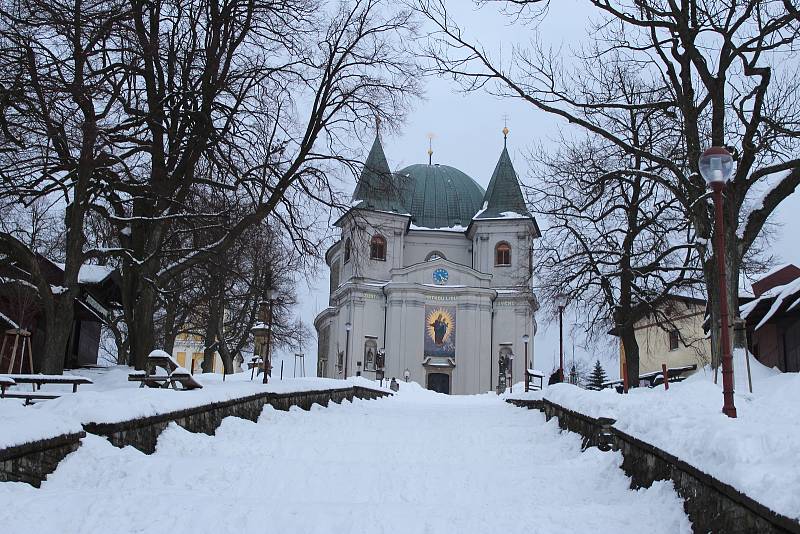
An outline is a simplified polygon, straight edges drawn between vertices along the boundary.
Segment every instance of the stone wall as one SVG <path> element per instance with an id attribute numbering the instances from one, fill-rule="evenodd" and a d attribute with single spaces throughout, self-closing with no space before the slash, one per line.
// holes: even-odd
<path id="1" fill-rule="evenodd" d="M 269 404 L 276 409 L 287 411 L 294 405 L 308 411 L 313 404 L 327 406 L 330 401 L 340 403 L 346 399 L 350 401 L 354 398 L 370 400 L 392 395 L 386 392 L 357 386 L 343 388 L 291 393 L 263 393 L 178 411 L 111 424 L 88 423 L 83 425 L 85 432 L 59 436 L 51 439 L 34 442 L 7 449 L 0 449 L 0 481 L 22 481 L 39 487 L 46 476 L 54 471 L 61 459 L 80 446 L 80 440 L 87 432 L 108 438 L 117 447 L 132 446 L 147 454 L 154 453 L 159 434 L 173 421 L 189 431 L 213 435 L 225 417 L 236 417 L 256 421 L 265 405 Z"/>
<path id="2" fill-rule="evenodd" d="M 589 417 L 546 400 L 527 401 L 509 400 L 514 405 L 543 411 L 548 419 L 556 416 L 560 428 L 575 432 L 583 436 L 583 447 L 596 446 L 602 450 L 619 450 L 623 457 L 622 469 L 631 479 L 631 488 L 649 487 L 655 480 L 671 480 L 677 493 L 684 499 L 684 509 L 692 523 L 693 531 L 698 533 L 742 534 L 757 533 L 800 533 L 800 523 L 773 511 L 737 490 L 666 452 L 625 433 L 613 428 L 614 419 Z"/>
<path id="3" fill-rule="evenodd" d="M 54 471 L 61 460 L 68 454 L 78 449 L 80 445 L 80 439 L 85 436 L 85 432 L 66 434 L 49 439 L 32 442 L 0 450 L 0 482 L 12 481 L 29 483 L 35 487 L 39 487 L 46 476 Z"/>

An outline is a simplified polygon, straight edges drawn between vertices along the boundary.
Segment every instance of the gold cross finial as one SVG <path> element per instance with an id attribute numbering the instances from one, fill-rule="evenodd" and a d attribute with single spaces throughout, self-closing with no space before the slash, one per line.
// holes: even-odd
<path id="1" fill-rule="evenodd" d="M 428 133 L 427 135 L 429 142 L 429 147 L 427 153 L 429 157 L 429 165 L 433 164 L 432 163 L 432 156 L 433 152 L 432 145 L 432 139 L 434 138 L 434 134 L 432 133 Z"/>

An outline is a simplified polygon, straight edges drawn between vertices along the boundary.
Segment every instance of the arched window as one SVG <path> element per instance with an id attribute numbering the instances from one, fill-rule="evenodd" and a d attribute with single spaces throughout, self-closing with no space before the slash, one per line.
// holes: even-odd
<path id="1" fill-rule="evenodd" d="M 443 253 L 442 253 L 438 251 L 432 251 L 428 255 L 427 254 L 426 261 L 432 261 L 438 259 L 446 259 L 446 258 Z"/>
<path id="2" fill-rule="evenodd" d="M 370 259 L 376 260 L 380 260 L 385 261 L 386 257 L 386 240 L 382 235 L 376 234 L 371 238 L 370 245 Z"/>
<path id="3" fill-rule="evenodd" d="M 496 245 L 495 250 L 495 265 L 500 266 L 507 266 L 511 265 L 511 246 L 505 242 L 501 242 Z"/>
<path id="4" fill-rule="evenodd" d="M 349 238 L 348 237 L 345 241 L 344 250 L 344 263 L 348 263 L 350 261 L 351 253 L 351 242 Z"/>

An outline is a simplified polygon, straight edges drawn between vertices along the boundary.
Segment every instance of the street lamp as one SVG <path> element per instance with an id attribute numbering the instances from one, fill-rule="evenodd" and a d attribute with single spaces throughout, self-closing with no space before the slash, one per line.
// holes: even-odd
<path id="1" fill-rule="evenodd" d="M 555 295 L 555 303 L 559 312 L 559 325 L 560 339 L 559 352 L 560 356 L 559 373 L 559 382 L 564 382 L 564 363 L 563 340 L 563 311 L 567 303 L 567 296 L 563 293 L 559 293 Z"/>
<path id="2" fill-rule="evenodd" d="M 521 337 L 524 344 L 524 355 L 525 357 L 524 362 L 525 392 L 529 392 L 529 387 L 528 364 L 528 343 L 530 339 L 529 334 L 525 334 Z"/>
<path id="3" fill-rule="evenodd" d="M 738 417 L 734 403 L 733 365 L 729 327 L 729 318 L 725 258 L 724 215 L 723 206 L 723 192 L 726 184 L 733 172 L 733 159 L 730 153 L 723 147 L 710 147 L 699 157 L 699 170 L 708 185 L 712 190 L 715 213 L 714 235 L 716 260 L 719 284 L 720 328 L 720 336 L 722 356 L 723 399 L 724 397 L 723 413 L 732 418 Z"/>
<path id="4" fill-rule="evenodd" d="M 267 384 L 271 367 L 270 362 L 270 347 L 272 324 L 272 309 L 275 297 L 275 292 L 272 288 L 268 288 L 265 292 L 264 299 L 259 302 L 259 322 L 254 325 L 250 330 L 256 339 L 262 339 L 266 337 L 266 341 L 262 343 L 259 350 L 262 362 L 264 375 L 262 383 Z"/>
<path id="5" fill-rule="evenodd" d="M 348 321 L 345 325 L 346 333 L 346 343 L 345 360 L 344 379 L 347 379 L 347 374 L 349 359 L 349 346 L 350 332 L 352 328 L 352 324 Z"/>

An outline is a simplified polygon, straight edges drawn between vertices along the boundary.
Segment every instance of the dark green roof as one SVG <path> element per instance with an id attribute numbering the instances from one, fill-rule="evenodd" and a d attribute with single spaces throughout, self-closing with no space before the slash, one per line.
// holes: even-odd
<path id="1" fill-rule="evenodd" d="M 391 211 L 401 213 L 406 212 L 402 203 L 400 187 L 393 178 L 387 162 L 379 136 L 376 135 L 374 142 L 363 168 L 353 195 L 353 201 L 360 200 L 359 207 L 376 210 Z"/>
<path id="2" fill-rule="evenodd" d="M 528 210 L 520 187 L 518 179 L 505 145 L 501 154 L 483 199 L 482 205 L 484 209 L 474 218 L 481 219 L 502 217 L 503 212 L 512 212 L 520 215 L 531 216 Z"/>
<path id="3" fill-rule="evenodd" d="M 458 225 L 467 227 L 475 213 L 480 209 L 484 191 L 473 179 L 458 169 L 445 165 L 413 164 L 397 172 L 397 177 L 404 182 L 403 193 L 403 204 L 411 215 L 413 224 L 420 227 L 433 228 L 446 228 Z"/>

